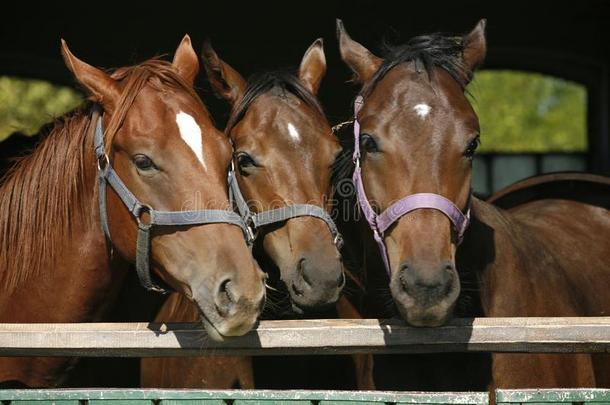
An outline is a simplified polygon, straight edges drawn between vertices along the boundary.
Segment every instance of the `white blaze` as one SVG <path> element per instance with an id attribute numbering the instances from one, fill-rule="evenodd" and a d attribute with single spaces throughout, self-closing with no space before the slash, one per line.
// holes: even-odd
<path id="1" fill-rule="evenodd" d="M 288 123 L 288 131 L 291 138 L 292 138 L 294 142 L 299 142 L 300 140 L 300 135 L 299 133 L 292 123 Z"/>
<path id="2" fill-rule="evenodd" d="M 176 122 L 180 132 L 181 137 L 184 141 L 194 152 L 198 160 L 202 163 L 203 167 L 207 170 L 203 155 L 202 134 L 201 129 L 192 116 L 181 111 L 176 116 Z"/>
<path id="3" fill-rule="evenodd" d="M 424 103 L 419 103 L 421 104 L 418 104 L 413 108 L 419 117 L 423 119 L 424 118 L 430 113 L 431 107 L 428 105 Z"/>

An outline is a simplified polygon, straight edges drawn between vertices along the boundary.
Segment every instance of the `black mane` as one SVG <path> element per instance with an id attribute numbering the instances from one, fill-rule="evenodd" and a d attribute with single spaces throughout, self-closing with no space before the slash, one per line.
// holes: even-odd
<path id="1" fill-rule="evenodd" d="M 272 71 L 253 75 L 249 80 L 244 95 L 239 102 L 233 109 L 225 130 L 228 133 L 245 116 L 246 112 L 250 106 L 259 96 L 277 88 L 281 89 L 283 92 L 293 94 L 310 107 L 323 116 L 323 110 L 317 98 L 307 89 L 306 89 L 297 76 L 287 71 Z"/>
<path id="2" fill-rule="evenodd" d="M 368 84 L 364 87 L 362 93 L 365 95 L 370 93 L 378 82 L 393 68 L 403 63 L 414 62 L 418 72 L 426 71 L 429 77 L 432 68 L 437 67 L 444 69 L 455 80 L 459 83 L 461 87 L 465 88 L 473 73 L 463 64 L 463 54 L 465 47 L 464 37 L 447 35 L 442 33 L 433 33 L 433 34 L 417 36 L 411 39 L 407 43 L 400 45 L 394 45 L 384 44 L 383 62 Z"/>

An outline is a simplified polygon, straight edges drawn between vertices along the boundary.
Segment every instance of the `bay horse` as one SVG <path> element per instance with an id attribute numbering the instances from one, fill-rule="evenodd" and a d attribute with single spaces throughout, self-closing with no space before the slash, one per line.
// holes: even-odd
<path id="1" fill-rule="evenodd" d="M 167 285 L 196 303 L 200 318 L 212 338 L 219 339 L 248 332 L 258 318 L 265 297 L 264 276 L 250 254 L 240 224 L 229 209 L 227 171 L 231 157 L 231 147 L 225 136 L 215 129 L 208 111 L 194 91 L 193 83 L 200 66 L 189 37 L 185 36 L 177 49 L 172 63 L 154 59 L 109 74 L 78 59 L 62 39 L 62 53 L 67 66 L 94 102 L 59 119 L 31 155 L 23 159 L 10 172 L 0 187 L 0 323 L 27 322 L 86 322 L 99 320 L 115 298 L 130 263 L 135 261 L 143 284 L 154 289 L 150 269 Z M 0 358 L 0 381 L 12 381 L 32 387 L 58 386 L 63 381 L 74 358 Z"/>
<path id="2" fill-rule="evenodd" d="M 427 35 L 414 38 L 402 46 L 390 47 L 384 58 L 378 57 L 348 35 L 342 23 L 337 20 L 337 31 L 341 56 L 362 86 L 355 108 L 355 121 L 353 137 L 354 177 L 359 201 L 385 263 L 375 269 L 383 273 L 399 314 L 411 325 L 432 327 L 443 324 L 454 314 L 461 290 L 460 281 L 469 275 L 473 280 L 462 293 L 475 289 L 483 315 L 493 317 L 524 316 L 597 316 L 610 314 L 610 274 L 607 257 L 610 253 L 610 216 L 607 208 L 565 199 L 546 199 L 529 202 L 504 210 L 476 198 L 471 193 L 472 159 L 481 137 L 478 119 L 465 94 L 465 90 L 476 68 L 482 64 L 486 53 L 485 20 L 481 20 L 471 32 L 463 36 Z M 610 364 L 606 355 L 530 354 L 493 354 L 491 368 L 491 385 L 502 388 L 610 386 Z M 443 388 L 456 375 L 477 373 L 477 366 L 457 361 L 466 357 L 426 356 L 396 356 L 392 371 L 403 386 L 416 389 Z"/>
<path id="3" fill-rule="evenodd" d="M 234 69 L 220 58 L 208 42 L 204 47 L 203 60 L 208 78 L 216 94 L 228 101 L 233 108 L 225 131 L 234 146 L 234 157 L 240 189 L 253 212 L 262 213 L 275 208 L 307 203 L 330 210 L 333 192 L 331 178 L 334 161 L 341 152 L 341 147 L 328 122 L 316 97 L 322 79 L 326 71 L 326 62 L 322 39 L 318 39 L 304 53 L 297 76 L 286 71 L 269 72 L 253 76 L 248 82 Z M 273 274 L 279 269 L 279 275 L 290 297 L 293 310 L 298 313 L 320 311 L 336 303 L 345 281 L 344 270 L 335 239 L 327 224 L 319 218 L 302 216 L 260 228 L 254 253 L 264 270 Z M 255 388 L 251 357 L 203 357 L 199 358 L 174 358 L 142 359 L 142 387 L 236 388 Z M 190 322 L 196 315 L 196 309 L 181 296 L 172 294 L 156 318 L 161 322 Z M 339 313 L 349 308 L 349 304 L 343 298 L 338 305 Z M 273 317 L 282 316 L 276 309 Z"/>

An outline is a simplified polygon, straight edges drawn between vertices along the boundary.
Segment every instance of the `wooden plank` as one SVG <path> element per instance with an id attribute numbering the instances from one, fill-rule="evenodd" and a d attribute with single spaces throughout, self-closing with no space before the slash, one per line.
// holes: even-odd
<path id="1" fill-rule="evenodd" d="M 257 355 L 376 353 L 418 353 L 480 351 L 503 352 L 533 352 L 556 353 L 589 352 L 599 353 L 610 352 L 610 317 L 591 317 L 587 318 L 491 318 L 455 319 L 445 326 L 434 328 L 415 328 L 406 326 L 402 321 L 365 319 L 270 321 L 262 321 L 257 329 L 242 337 L 230 338 L 223 342 L 211 341 L 200 326 L 195 324 L 100 323 L 78 324 L 0 324 L 0 356 L 106 356 L 133 357 L 154 356 Z"/>
<path id="2" fill-rule="evenodd" d="M 610 389 L 583 388 L 577 389 L 542 389 L 496 390 L 496 404 L 544 404 L 569 403 L 577 402 L 588 403 L 599 405 L 610 402 Z"/>
<path id="3" fill-rule="evenodd" d="M 475 404 L 487 405 L 488 396 L 487 392 L 443 392 L 439 393 L 367 391 L 295 390 L 276 391 L 270 390 L 240 390 L 144 389 L 29 389 L 27 390 L 0 390 L 0 401 L 7 402 L 20 400 L 27 401 L 37 401 L 41 405 L 43 401 L 99 401 L 103 400 L 110 404 L 114 401 L 160 401 L 161 405 L 170 403 L 175 404 L 194 404 L 196 400 L 205 405 L 214 404 L 249 401 L 255 401 L 261 404 L 267 404 L 291 401 L 293 403 L 300 401 L 313 402 L 330 402 L 346 404 L 349 402 L 362 404 L 367 403 L 401 403 L 413 405 L 418 404 L 458 404 L 462 405 Z"/>

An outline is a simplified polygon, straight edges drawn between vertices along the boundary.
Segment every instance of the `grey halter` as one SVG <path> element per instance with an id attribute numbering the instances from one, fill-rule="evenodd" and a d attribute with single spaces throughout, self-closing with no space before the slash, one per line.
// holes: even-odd
<path id="1" fill-rule="evenodd" d="M 318 206 L 309 204 L 294 204 L 279 208 L 256 213 L 251 212 L 236 180 L 234 168 L 232 164 L 228 179 L 229 181 L 230 194 L 240 214 L 243 221 L 247 224 L 249 240 L 251 244 L 257 236 L 255 230 L 264 226 L 285 221 L 293 218 L 307 216 L 318 218 L 325 222 L 328 227 L 336 247 L 340 250 L 343 245 L 343 239 L 330 215 L 322 208 Z"/>
<path id="2" fill-rule="evenodd" d="M 106 201 L 106 190 L 107 184 L 114 190 L 136 221 L 138 226 L 136 253 L 136 269 L 141 284 L 146 290 L 164 293 L 169 293 L 167 289 L 161 287 L 152 281 L 150 270 L 150 231 L 153 226 L 187 226 L 216 223 L 225 223 L 239 226 L 246 236 L 249 230 L 242 218 L 236 212 L 225 210 L 158 211 L 146 204 L 140 202 L 129 190 L 113 169 L 104 148 L 104 138 L 102 117 L 99 113 L 96 125 L 94 139 L 95 156 L 97 160 L 99 191 L 99 205 L 102 227 L 105 235 L 112 244 L 108 223 Z M 143 221 L 143 214 L 149 217 L 148 221 Z"/>

